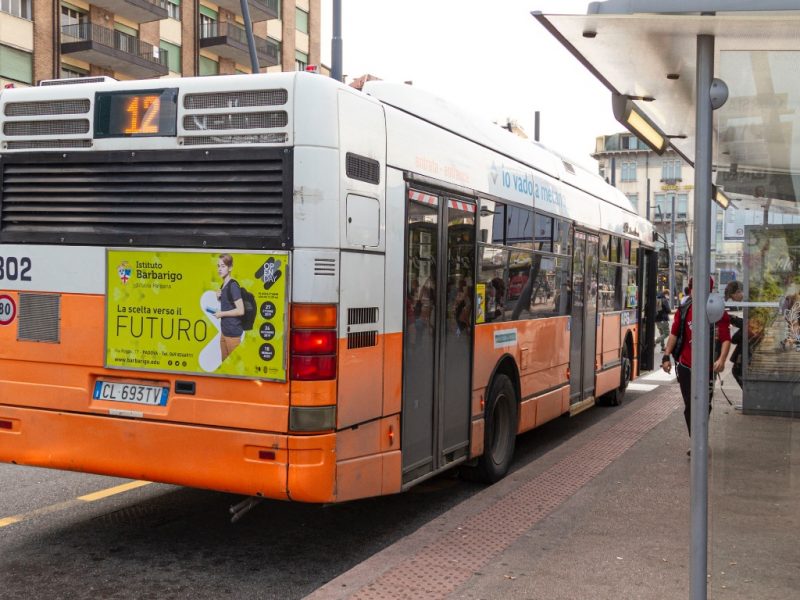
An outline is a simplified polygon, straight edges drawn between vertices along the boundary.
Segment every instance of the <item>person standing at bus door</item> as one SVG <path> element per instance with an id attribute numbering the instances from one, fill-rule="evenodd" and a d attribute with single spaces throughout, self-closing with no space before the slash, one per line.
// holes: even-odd
<path id="1" fill-rule="evenodd" d="M 666 373 L 671 373 L 671 355 L 677 354 L 676 361 L 676 374 L 685 407 L 684 414 L 688 432 L 691 437 L 691 371 L 692 349 L 692 280 L 690 277 L 688 289 L 688 306 L 681 307 L 675 314 L 671 331 L 661 363 L 662 368 Z M 712 363 L 710 367 L 710 384 L 708 392 L 708 406 L 710 414 L 713 391 L 714 373 L 722 372 L 730 349 L 730 319 L 728 313 L 723 313 L 722 318 L 717 323 L 717 337 L 721 343 L 720 355 L 714 361 L 712 353 Z M 710 290 L 713 290 L 714 282 L 710 277 Z M 680 337 L 680 347 L 676 350 Z M 710 350 L 713 354 L 713 343 Z"/>
<path id="2" fill-rule="evenodd" d="M 742 389 L 742 351 L 743 321 L 741 317 L 731 314 L 729 314 L 731 324 L 738 329 L 731 339 L 731 346 L 734 348 L 729 359 L 733 363 L 732 374 L 739 385 Z M 727 284 L 724 293 L 724 298 L 726 302 L 730 301 L 741 302 L 744 296 L 742 283 L 738 281 L 734 280 Z M 730 312 L 731 308 L 726 308 L 726 312 Z"/>
<path id="3" fill-rule="evenodd" d="M 665 349 L 665 343 L 670 334 L 669 323 L 671 310 L 668 295 L 668 291 L 660 292 L 657 296 L 658 303 L 658 310 L 656 314 L 656 324 L 659 334 L 655 341 L 655 344 L 660 344 L 662 353 Z"/>
<path id="4" fill-rule="evenodd" d="M 222 361 L 224 361 L 241 342 L 243 332 L 242 317 L 245 312 L 240 285 L 232 278 L 233 258 L 230 254 L 220 254 L 217 265 L 218 274 L 222 280 L 222 285 L 217 292 L 217 297 L 220 302 L 220 309 L 213 315 L 221 321 L 220 344 Z"/>

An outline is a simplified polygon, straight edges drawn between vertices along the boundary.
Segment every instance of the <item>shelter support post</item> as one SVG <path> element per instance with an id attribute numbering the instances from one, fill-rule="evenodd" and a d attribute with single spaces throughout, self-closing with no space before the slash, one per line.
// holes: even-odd
<path id="1" fill-rule="evenodd" d="M 708 484 L 708 401 L 710 376 L 709 367 L 712 352 L 708 317 L 705 309 L 709 293 L 710 258 L 712 149 L 712 105 L 710 96 L 714 67 L 714 35 L 698 35 L 696 59 L 696 123 L 694 221 L 695 258 L 692 269 L 693 277 L 691 409 L 691 490 L 690 599 L 695 600 L 707 600 Z"/>

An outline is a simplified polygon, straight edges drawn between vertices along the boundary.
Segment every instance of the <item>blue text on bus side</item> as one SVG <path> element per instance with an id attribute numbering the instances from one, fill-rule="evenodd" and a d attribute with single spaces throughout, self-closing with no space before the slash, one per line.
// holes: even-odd
<path id="1" fill-rule="evenodd" d="M 529 196 L 535 200 L 540 200 L 547 203 L 559 206 L 563 206 L 563 195 L 558 191 L 548 185 L 531 178 L 528 174 L 516 174 L 502 167 L 502 178 L 503 186 Z"/>

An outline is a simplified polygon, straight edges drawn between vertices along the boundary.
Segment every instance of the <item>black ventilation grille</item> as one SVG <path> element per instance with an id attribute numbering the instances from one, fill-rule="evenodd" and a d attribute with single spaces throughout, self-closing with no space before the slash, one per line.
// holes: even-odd
<path id="1" fill-rule="evenodd" d="M 380 184 L 380 164 L 378 161 L 352 153 L 346 153 L 346 174 L 349 178 L 374 184 Z"/>
<path id="2" fill-rule="evenodd" d="M 84 134 L 89 132 L 89 119 L 75 119 L 65 120 L 61 119 L 59 120 L 37 121 L 7 121 L 3 127 L 3 133 L 7 136 L 44 136 L 67 135 L 77 135 Z"/>
<path id="3" fill-rule="evenodd" d="M 45 153 L 3 156 L 0 161 L 0 242 L 18 242 L 113 245 L 196 246 L 226 248 L 287 249 L 291 238 L 291 150 L 283 148 L 231 149 L 165 151 Z"/>
<path id="4" fill-rule="evenodd" d="M 372 324 L 378 321 L 378 307 L 371 307 L 369 308 L 352 308 L 348 309 L 348 325 Z"/>
<path id="5" fill-rule="evenodd" d="M 76 99 L 73 100 L 39 101 L 29 102 L 10 102 L 6 104 L 4 111 L 6 116 L 14 117 L 37 116 L 59 116 L 69 114 L 84 114 L 89 112 L 91 102 L 87 99 Z"/>
<path id="6" fill-rule="evenodd" d="M 184 98 L 184 108 L 188 110 L 246 107 L 284 105 L 288 100 L 288 92 L 284 89 L 276 89 L 272 90 L 260 90 L 236 92 L 217 92 L 198 94 L 187 94 Z"/>
<path id="7" fill-rule="evenodd" d="M 183 126 L 188 131 L 222 130 L 239 129 L 257 129 L 286 127 L 288 123 L 288 114 L 284 111 L 275 111 L 271 112 L 247 112 L 204 115 L 184 115 Z"/>
<path id="8" fill-rule="evenodd" d="M 22 341 L 60 343 L 60 295 L 52 294 L 21 293 L 19 297 L 18 340 Z"/>
<path id="9" fill-rule="evenodd" d="M 377 344 L 377 331 L 366 331 L 362 332 L 348 333 L 348 349 L 353 349 L 376 346 Z"/>
<path id="10" fill-rule="evenodd" d="M 68 140 L 49 140 L 7 141 L 6 143 L 7 149 L 12 150 L 35 149 L 62 148 L 88 148 L 92 147 L 92 140 L 86 140 L 70 139 Z"/>

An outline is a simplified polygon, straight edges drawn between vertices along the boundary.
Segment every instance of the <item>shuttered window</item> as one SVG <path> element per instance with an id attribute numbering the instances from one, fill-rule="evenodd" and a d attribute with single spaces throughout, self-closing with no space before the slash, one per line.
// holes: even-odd
<path id="1" fill-rule="evenodd" d="M 169 71 L 180 74 L 182 72 L 181 63 L 181 47 L 177 45 L 161 40 L 160 45 L 160 49 L 167 51 L 167 55 L 168 59 L 167 64 Z"/>
<path id="2" fill-rule="evenodd" d="M 0 77 L 28 84 L 32 84 L 33 80 L 32 55 L 33 54 L 6 46 L 0 44 Z"/>

